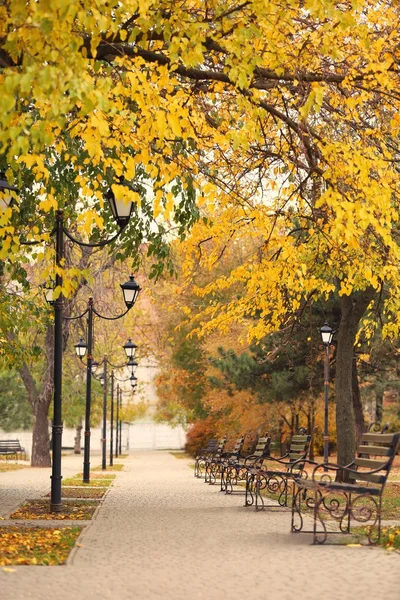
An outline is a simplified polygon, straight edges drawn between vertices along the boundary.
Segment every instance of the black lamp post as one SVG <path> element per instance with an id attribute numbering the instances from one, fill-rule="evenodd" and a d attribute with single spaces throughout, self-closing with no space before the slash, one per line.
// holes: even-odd
<path id="1" fill-rule="evenodd" d="M 122 406 L 122 390 L 119 383 L 117 383 L 116 390 L 116 424 L 115 457 L 121 454 L 122 446 L 122 421 L 119 417 Z M 133 382 L 136 383 L 137 379 L 134 374 L 134 372 L 139 364 L 133 360 L 132 356 L 137 348 L 137 347 L 129 338 L 128 343 L 123 346 L 129 359 L 128 363 L 124 366 L 131 367 L 131 374 L 129 378 L 123 379 L 117 379 L 113 373 L 112 385 L 114 386 L 114 381 L 121 382 L 125 382 L 130 381 L 133 387 Z M 113 451 L 112 448 L 112 442 L 111 440 L 110 449 L 110 465 Z M 126 351 L 127 347 L 131 348 L 134 347 L 133 354 Z M 112 404 L 112 415 L 113 413 L 113 402 Z"/>
<path id="2" fill-rule="evenodd" d="M 115 453 L 115 457 L 118 457 L 118 448 L 119 450 L 118 440 L 119 434 L 118 436 L 119 430 L 119 425 L 118 427 L 119 421 L 119 412 L 120 392 L 120 387 L 118 383 L 117 385 L 116 406 L 116 434 Z"/>
<path id="3" fill-rule="evenodd" d="M 102 441 L 101 439 L 102 445 L 102 470 L 106 470 L 106 432 L 107 410 L 107 358 L 105 355 L 104 360 L 103 369 L 103 422 Z"/>
<path id="4" fill-rule="evenodd" d="M 54 391 L 52 441 L 52 464 L 51 487 L 51 498 L 50 507 L 52 512 L 60 512 L 62 508 L 61 495 L 61 458 L 62 436 L 62 355 L 63 333 L 62 329 L 63 313 L 63 295 L 60 291 L 57 298 L 52 297 L 51 302 L 54 307 Z M 60 208 L 56 212 L 55 239 L 56 269 L 55 286 L 56 290 L 62 290 L 62 271 L 64 256 L 64 234 L 73 242 L 81 246 L 92 247 L 102 247 L 114 241 L 121 233 L 128 223 L 133 209 L 132 202 L 117 202 L 111 188 L 107 194 L 114 217 L 120 230 L 112 238 L 95 243 L 85 243 L 73 237 L 64 226 L 64 212 Z M 88 365 L 92 362 L 91 351 L 92 339 L 90 334 L 88 348 Z M 90 389 L 90 374 L 91 368 L 88 368 L 87 385 L 87 394 Z M 85 444 L 88 437 L 85 430 Z"/>
<path id="5" fill-rule="evenodd" d="M 121 314 L 114 317 L 105 316 L 99 313 L 94 307 L 93 298 L 89 298 L 87 310 L 81 315 L 73 318 L 81 318 L 87 314 L 88 328 L 88 347 L 86 393 L 85 427 L 84 440 L 83 482 L 90 483 L 90 439 L 91 393 L 91 386 L 92 366 L 93 358 L 92 354 L 93 340 L 93 319 L 94 315 L 104 320 L 115 321 L 125 316 L 135 303 L 140 291 L 140 287 L 131 275 L 129 282 L 121 285 L 127 310 Z M 107 357 L 104 357 L 103 366 L 103 423 L 102 446 L 102 469 L 106 469 L 106 420 L 107 398 Z M 83 357 L 78 353 L 82 351 L 82 345 L 80 341 L 75 347 L 78 356 Z"/>
<path id="6" fill-rule="evenodd" d="M 123 454 L 122 453 L 122 420 L 120 417 L 119 422 L 119 455 Z M 120 389 L 120 411 L 122 408 L 122 389 Z M 118 427 L 118 422 L 117 425 Z"/>
<path id="7" fill-rule="evenodd" d="M 137 345 L 132 342 L 131 338 L 129 338 L 125 345 L 123 347 L 127 356 L 128 360 L 133 359 L 137 348 Z"/>
<path id="8" fill-rule="evenodd" d="M 112 370 L 111 373 L 111 396 L 110 419 L 110 443 L 109 458 L 109 462 L 110 466 L 113 466 L 113 430 L 114 422 L 113 424 L 114 418 L 114 370 Z"/>
<path id="9" fill-rule="evenodd" d="M 112 366 L 111 375 L 111 399 L 110 422 L 110 466 L 113 466 L 113 441 L 114 419 L 114 382 L 115 378 L 114 369 L 121 369 L 127 366 L 136 367 L 137 363 L 130 358 L 128 364 L 124 364 L 116 365 L 108 360 L 107 356 L 104 356 L 102 363 L 103 365 L 103 371 L 98 378 L 103 388 L 103 421 L 102 444 L 102 469 L 106 471 L 106 457 L 107 451 L 106 446 L 107 440 L 106 435 L 107 431 L 106 427 L 107 421 L 107 398 L 108 390 L 107 369 L 107 365 Z M 95 371 L 100 365 L 96 361 L 92 361 L 92 375 L 95 376 Z M 129 340 L 123 347 L 125 351 L 127 346 L 131 346 L 138 347 Z M 80 344 L 79 343 L 75 345 L 76 349 Z M 126 381 L 126 379 L 118 381 Z M 137 296 L 136 294 L 135 301 Z"/>
<path id="10" fill-rule="evenodd" d="M 73 242 L 81 246 L 90 247 L 102 247 L 114 241 L 128 224 L 133 208 L 132 201 L 117 200 L 111 188 L 106 195 L 110 205 L 112 213 L 119 228 L 118 233 L 109 239 L 94 243 L 86 243 L 73 237 L 64 226 L 64 213 L 62 209 L 57 210 L 54 230 L 55 236 L 55 250 L 56 266 L 55 289 L 53 293 L 47 292 L 46 299 L 54 308 L 54 397 L 52 439 L 52 463 L 50 508 L 52 512 L 60 512 L 62 507 L 61 496 L 61 479 L 62 413 L 62 360 L 63 344 L 62 325 L 63 317 L 62 272 L 64 256 L 64 234 Z M 12 192 L 18 191 L 15 187 L 11 186 L 2 174 L 0 174 L 0 194 L 1 208 L 6 209 L 10 205 L 12 198 Z M 133 306 L 140 288 L 136 290 L 131 277 L 130 281 L 122 285 L 126 304 Z M 121 181 L 119 184 L 129 186 L 126 182 Z"/>
<path id="11" fill-rule="evenodd" d="M 329 397 L 329 348 L 331 344 L 334 332 L 330 327 L 326 321 L 325 323 L 320 329 L 320 333 L 322 338 L 322 342 L 324 346 L 324 417 L 324 463 L 327 463 L 329 459 L 329 446 L 328 425 L 329 407 L 328 403 Z"/>

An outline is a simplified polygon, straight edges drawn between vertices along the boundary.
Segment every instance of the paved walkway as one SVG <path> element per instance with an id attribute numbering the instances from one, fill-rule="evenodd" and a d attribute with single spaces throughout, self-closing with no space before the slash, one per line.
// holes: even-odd
<path id="1" fill-rule="evenodd" d="M 137 452 L 125 460 L 125 470 L 119 473 L 97 516 L 80 538 L 81 547 L 75 550 L 66 566 L 54 567 L 15 567 L 15 573 L 6 573 L 0 567 L 0 597 L 6 600 L 105 600 L 109 599 L 138 600 L 320 600 L 339 600 L 400 599 L 400 555 L 379 549 L 336 546 L 311 546 L 309 535 L 293 535 L 289 533 L 290 515 L 282 512 L 256 512 L 242 507 L 242 498 L 228 496 L 194 478 L 186 460 L 179 460 L 164 452 Z M 26 495 L 22 474 L 32 479 L 28 492 L 43 493 L 48 490 L 48 472 L 21 471 L 0 474 L 0 514 L 5 515 L 2 505 L 2 498 L 19 486 L 21 491 L 13 496 Z M 8 492 L 2 495 L 3 481 L 8 483 Z M 69 459 L 64 462 L 72 470 Z"/>

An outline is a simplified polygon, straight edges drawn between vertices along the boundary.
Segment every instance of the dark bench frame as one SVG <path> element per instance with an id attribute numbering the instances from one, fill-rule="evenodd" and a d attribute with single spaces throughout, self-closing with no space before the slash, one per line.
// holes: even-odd
<path id="1" fill-rule="evenodd" d="M 19 440 L 0 440 L 0 456 L 6 456 L 6 460 L 8 456 L 14 457 L 17 461 L 19 455 L 23 455 L 26 461 L 26 451 L 21 445 Z"/>
<path id="2" fill-rule="evenodd" d="M 253 467 L 256 462 L 265 457 L 270 456 L 270 451 L 271 437 L 268 431 L 262 437 L 258 438 L 256 446 L 253 453 L 245 456 L 240 456 L 233 459 L 228 459 L 227 463 L 222 467 L 221 480 L 221 491 L 224 491 L 228 494 L 245 494 L 245 488 L 233 489 L 242 482 L 246 481 L 248 471 Z"/>
<path id="3" fill-rule="evenodd" d="M 218 457 L 223 453 L 227 438 L 224 437 L 219 440 L 215 439 L 210 439 L 207 443 L 206 447 L 202 448 L 196 455 L 195 460 L 194 476 L 198 478 L 202 478 L 206 471 L 206 463 L 214 457 Z"/>
<path id="4" fill-rule="evenodd" d="M 217 479 L 221 478 L 223 469 L 225 465 L 227 465 L 229 460 L 236 460 L 241 454 L 244 442 L 245 436 L 243 435 L 236 440 L 233 450 L 228 452 L 227 451 L 223 452 L 218 456 L 214 456 L 211 460 L 207 460 L 206 462 L 205 483 L 209 483 L 210 485 L 214 485 L 217 481 Z"/>
<path id="5" fill-rule="evenodd" d="M 280 457 L 274 457 L 268 456 L 256 461 L 253 467 L 247 471 L 245 506 L 250 506 L 255 505 L 255 510 L 259 511 L 265 508 L 286 508 L 288 505 L 288 500 L 290 488 L 292 481 L 302 468 L 302 466 L 310 451 L 312 436 L 306 433 L 305 429 L 301 428 L 298 433 L 292 436 L 288 452 Z M 262 493 L 263 489 L 278 495 L 278 504 L 274 503 L 267 503 L 263 498 Z"/>
<path id="6" fill-rule="evenodd" d="M 400 441 L 400 433 L 390 434 L 367 433 L 362 435 L 356 458 L 353 463 L 343 467 L 333 463 L 318 464 L 313 461 L 305 461 L 315 467 L 310 478 L 304 469 L 294 481 L 294 490 L 292 504 L 292 517 L 291 530 L 295 533 L 313 533 L 313 544 L 323 544 L 331 534 L 351 534 L 351 520 L 359 524 L 369 523 L 368 542 L 373 544 L 379 541 L 381 533 L 382 496 Z M 303 515 L 306 510 L 313 510 L 313 529 L 306 529 Z M 339 530 L 328 529 L 325 516 L 330 517 L 339 524 Z"/>

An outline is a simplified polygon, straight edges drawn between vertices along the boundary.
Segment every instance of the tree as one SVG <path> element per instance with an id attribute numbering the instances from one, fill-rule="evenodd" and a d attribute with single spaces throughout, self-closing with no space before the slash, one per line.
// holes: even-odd
<path id="1" fill-rule="evenodd" d="M 140 185 L 142 194 L 132 189 L 130 195 L 140 207 L 138 220 L 142 233 L 125 242 L 124 251 L 129 253 L 138 237 L 151 234 L 153 222 L 158 232 L 156 245 L 149 244 L 148 250 L 168 259 L 168 233 L 170 226 L 181 236 L 199 215 L 193 201 L 203 196 L 211 214 L 207 229 L 194 233 L 194 256 L 200 242 L 211 237 L 220 239 L 210 257 L 211 265 L 228 242 L 242 234 L 259 236 L 259 251 L 221 285 L 243 287 L 243 297 L 222 317 L 233 321 L 257 310 L 261 316 L 257 331 L 250 327 L 250 337 L 261 339 L 275 328 L 287 326 L 288 314 L 297 319 L 310 301 L 339 293 L 342 317 L 338 331 L 337 376 L 339 462 L 350 462 L 354 448 L 354 417 L 352 409 L 352 353 L 360 320 L 383 286 L 390 292 L 382 310 L 395 314 L 399 303 L 397 204 L 398 192 L 399 72 L 397 56 L 399 8 L 396 3 L 359 0 L 345 4 L 332 0 L 297 2 L 200 2 L 180 3 L 128 0 L 112 5 L 103 0 L 75 0 L 61 4 L 11 2 L 1 9 L 0 55 L 3 108 L 0 118 L 0 142 L 9 179 L 18 181 L 24 168 L 34 172 L 43 201 L 35 201 L 45 213 L 64 197 L 53 184 L 53 175 L 43 156 L 58 153 L 84 195 L 91 199 L 83 208 L 81 225 L 89 231 L 102 225 L 96 209 L 102 207 L 101 190 L 121 176 Z M 14 225 L 4 233 L 4 254 L 14 256 Z M 394 319 L 384 328 L 384 334 L 398 334 L 398 326 Z M 217 225 L 211 221 L 216 207 L 224 214 Z M 114 183 L 115 193 L 122 194 L 121 186 Z M 144 190 L 152 188 L 151 201 Z M 213 306 L 207 318 L 218 310 Z"/>
<path id="2" fill-rule="evenodd" d="M 29 429 L 32 424 L 32 416 L 29 405 L 27 401 L 25 390 L 17 372 L 3 369 L 0 373 L 0 427 L 5 431 L 12 431 L 16 429 Z"/>

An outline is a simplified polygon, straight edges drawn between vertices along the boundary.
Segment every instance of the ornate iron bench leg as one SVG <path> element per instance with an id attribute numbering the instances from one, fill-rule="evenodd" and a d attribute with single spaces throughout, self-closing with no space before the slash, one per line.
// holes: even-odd
<path id="1" fill-rule="evenodd" d="M 222 492 L 226 492 L 227 488 L 228 466 L 227 468 L 224 464 L 221 468 L 220 490 Z"/>
<path id="2" fill-rule="evenodd" d="M 205 465 L 205 473 L 204 482 L 207 483 L 208 483 L 209 473 L 209 464 L 206 460 Z"/>
<path id="3" fill-rule="evenodd" d="M 265 489 L 266 484 L 266 481 L 264 477 L 260 475 L 256 475 L 255 480 L 255 510 L 258 511 L 262 511 L 264 508 L 264 501 L 261 494 L 261 489 Z M 263 486 L 262 481 L 262 480 L 265 482 Z"/>
<path id="4" fill-rule="evenodd" d="M 253 505 L 254 501 L 253 491 L 254 479 L 254 474 L 247 473 L 246 478 L 245 500 L 245 506 L 249 506 Z"/>

